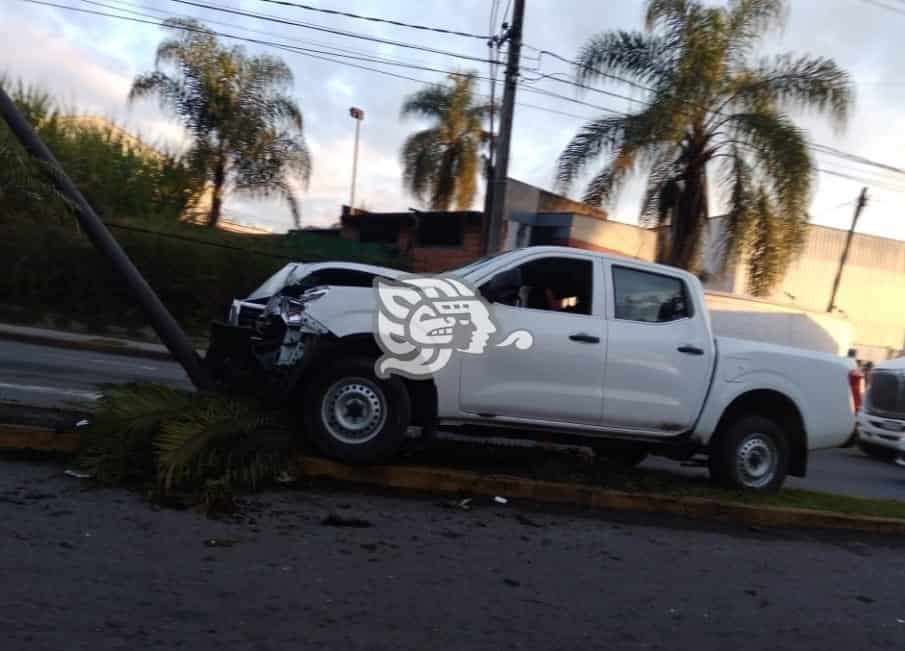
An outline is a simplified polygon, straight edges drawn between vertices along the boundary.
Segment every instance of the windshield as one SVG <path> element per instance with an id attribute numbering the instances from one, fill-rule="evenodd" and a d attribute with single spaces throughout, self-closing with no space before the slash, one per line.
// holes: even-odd
<path id="1" fill-rule="evenodd" d="M 249 295 L 246 300 L 253 300 L 263 298 L 271 297 L 285 287 L 291 274 L 305 265 L 297 263 L 289 263 L 269 278 L 260 286 Z"/>

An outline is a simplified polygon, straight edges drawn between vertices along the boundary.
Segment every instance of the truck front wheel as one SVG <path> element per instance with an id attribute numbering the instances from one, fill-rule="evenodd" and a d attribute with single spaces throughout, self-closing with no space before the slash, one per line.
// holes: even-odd
<path id="1" fill-rule="evenodd" d="M 786 435 L 777 423 L 769 419 L 755 415 L 747 415 L 739 418 L 724 431 L 718 434 L 710 446 L 709 463 L 711 478 L 726 487 L 760 492 L 776 492 L 782 485 L 788 472 L 789 456 L 789 447 Z"/>
<path id="2" fill-rule="evenodd" d="M 348 463 L 375 463 L 387 460 L 395 454 L 403 441 L 411 418 L 411 405 L 407 389 L 401 380 L 395 376 L 385 380 L 378 378 L 374 371 L 374 360 L 366 357 L 349 357 L 332 362 L 314 377 L 305 389 L 304 418 L 307 433 L 311 441 L 319 451 L 332 458 Z"/>

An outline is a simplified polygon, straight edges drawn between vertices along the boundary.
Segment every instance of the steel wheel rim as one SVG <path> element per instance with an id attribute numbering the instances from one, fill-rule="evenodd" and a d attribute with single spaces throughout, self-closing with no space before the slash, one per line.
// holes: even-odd
<path id="1" fill-rule="evenodd" d="M 741 484 L 746 487 L 758 488 L 768 485 L 775 477 L 778 466 L 778 449 L 770 437 L 761 433 L 753 433 L 745 437 L 737 449 L 736 458 L 736 467 Z"/>
<path id="2" fill-rule="evenodd" d="M 386 421 L 387 413 L 386 399 L 382 390 L 376 383 L 368 379 L 356 377 L 342 379 L 334 383 L 326 393 L 321 405 L 321 419 L 329 434 L 337 440 L 345 444 L 358 445 L 363 444 L 373 439 L 381 432 Z"/>

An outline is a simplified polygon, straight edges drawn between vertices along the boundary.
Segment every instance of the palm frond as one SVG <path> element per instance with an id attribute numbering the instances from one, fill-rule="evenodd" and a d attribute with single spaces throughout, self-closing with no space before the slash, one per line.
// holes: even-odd
<path id="1" fill-rule="evenodd" d="M 428 129 L 414 133 L 408 137 L 403 146 L 401 153 L 401 159 L 403 170 L 403 183 L 415 198 L 422 202 L 430 190 L 439 164 L 442 159 L 442 149 L 438 131 L 434 129 Z"/>
<path id="2" fill-rule="evenodd" d="M 586 123 L 572 139 L 560 155 L 557 167 L 557 187 L 565 192 L 593 160 L 620 147 L 625 139 L 628 118 L 621 116 L 607 116 Z"/>
<path id="3" fill-rule="evenodd" d="M 737 87 L 733 88 L 729 103 L 739 106 L 743 110 L 755 110 L 762 107 L 775 108 L 785 107 L 815 112 L 829 117 L 837 129 L 843 127 L 848 119 L 854 104 L 854 89 L 850 76 L 832 60 L 820 57 L 780 55 L 770 60 L 764 60 L 755 69 L 742 71 Z"/>
<path id="4" fill-rule="evenodd" d="M 669 71 L 670 63 L 675 55 L 675 50 L 667 40 L 656 35 L 621 30 L 595 35 L 580 49 L 576 62 L 576 79 L 582 85 L 608 79 L 610 75 L 627 76 L 642 84 L 658 84 Z"/>
<path id="5" fill-rule="evenodd" d="M 449 89 L 443 85 L 437 84 L 418 91 L 408 96 L 401 107 L 401 117 L 420 117 L 436 119 L 442 119 L 449 109 L 452 99 Z"/>
<path id="6" fill-rule="evenodd" d="M 165 491 L 179 485 L 199 486 L 209 478 L 225 478 L 228 482 L 245 485 L 253 489 L 264 479 L 271 478 L 289 462 L 287 454 L 293 445 L 291 431 L 276 413 L 267 411 L 255 401 L 216 394 L 198 394 L 191 407 L 179 416 L 165 421 L 153 441 L 159 464 L 158 478 Z"/>
<path id="7" fill-rule="evenodd" d="M 804 134 L 791 120 L 781 115 L 766 113 L 734 114 L 728 122 L 734 138 L 752 152 L 756 167 L 766 178 L 781 209 L 792 215 L 803 216 L 810 197 L 813 164 Z"/>
<path id="8" fill-rule="evenodd" d="M 149 480 L 154 477 L 155 467 L 152 450 L 153 438 L 164 421 L 169 418 L 177 417 L 187 409 L 191 403 L 190 394 L 163 386 L 150 384 L 135 384 L 107 388 L 98 403 L 90 426 L 84 430 L 79 458 L 80 465 L 94 476 L 95 480 L 104 484 L 119 484 L 124 482 Z"/>

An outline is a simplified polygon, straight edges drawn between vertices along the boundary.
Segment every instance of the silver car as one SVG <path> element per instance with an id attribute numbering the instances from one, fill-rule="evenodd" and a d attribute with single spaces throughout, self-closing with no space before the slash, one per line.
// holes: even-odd
<path id="1" fill-rule="evenodd" d="M 870 456 L 887 460 L 894 460 L 897 464 L 905 466 L 905 357 L 878 364 L 870 374 L 869 386 L 857 420 L 858 434 L 857 442 L 860 449 Z"/>

